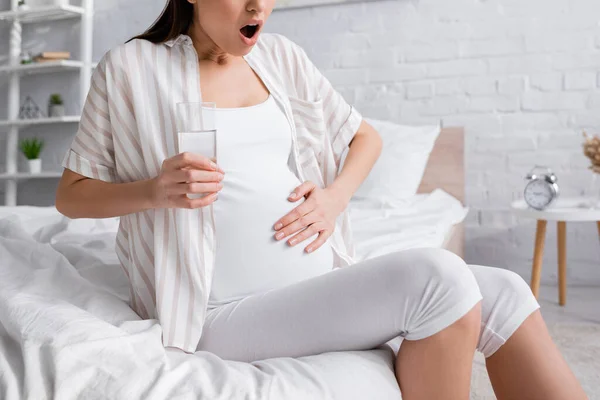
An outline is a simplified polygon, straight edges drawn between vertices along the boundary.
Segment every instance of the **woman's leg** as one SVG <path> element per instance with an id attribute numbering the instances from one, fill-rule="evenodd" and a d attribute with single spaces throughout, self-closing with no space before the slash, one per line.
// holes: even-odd
<path id="1" fill-rule="evenodd" d="M 540 312 L 536 310 L 497 352 L 486 360 L 487 368 L 497 397 L 501 400 L 519 399 L 544 400 L 583 400 L 588 398 L 552 340 L 549 334 Z"/>
<path id="2" fill-rule="evenodd" d="M 402 393 L 402 398 L 406 400 L 419 399 L 469 399 L 473 359 L 479 337 L 479 330 L 481 323 L 481 305 L 479 304 L 463 318 L 444 330 L 426 339 L 415 341 L 404 340 L 400 348 L 396 361 L 396 373 Z"/>
<path id="3" fill-rule="evenodd" d="M 209 313 L 198 349 L 212 352 L 225 359 L 249 362 L 274 357 L 298 357 L 333 351 L 362 350 L 374 348 L 400 335 L 410 341 L 399 354 L 397 375 L 401 380 L 406 400 L 439 398 L 452 399 L 467 399 L 472 358 L 480 323 L 478 303 L 482 298 L 473 274 L 460 258 L 446 251 L 434 249 L 417 249 L 391 254 L 328 273 L 287 287 L 248 297 L 238 302 L 226 305 Z"/>
<path id="4" fill-rule="evenodd" d="M 483 296 L 482 309 L 482 330 L 479 347 L 486 357 L 487 368 L 498 400 L 555 400 L 567 399 L 572 400 L 586 399 L 584 392 L 552 341 L 538 308 L 540 308 L 530 289 L 520 276 L 507 270 L 476 266 L 470 266 L 476 278 Z"/>

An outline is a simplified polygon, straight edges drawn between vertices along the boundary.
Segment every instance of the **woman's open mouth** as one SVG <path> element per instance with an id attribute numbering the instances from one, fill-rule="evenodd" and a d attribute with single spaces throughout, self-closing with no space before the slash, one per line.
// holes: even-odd
<path id="1" fill-rule="evenodd" d="M 242 35 L 249 39 L 251 39 L 255 36 L 259 29 L 259 25 L 257 24 L 250 24 L 252 25 L 247 25 L 243 27 L 240 31 L 241 31 Z"/>
<path id="2" fill-rule="evenodd" d="M 261 21 L 257 20 L 243 26 L 240 30 L 240 36 L 242 40 L 246 45 L 251 46 L 255 45 L 257 43 L 260 30 L 261 30 L 262 25 Z"/>

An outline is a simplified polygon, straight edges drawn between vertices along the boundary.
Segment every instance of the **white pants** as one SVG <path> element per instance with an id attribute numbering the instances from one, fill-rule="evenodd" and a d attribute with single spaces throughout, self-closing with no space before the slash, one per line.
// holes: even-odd
<path id="1" fill-rule="evenodd" d="M 457 321 L 482 300 L 482 327 L 478 348 L 487 358 L 499 349 L 531 313 L 540 308 L 529 288 L 520 276 L 507 270 L 478 266 L 467 266 L 461 258 L 447 251 L 436 249 L 415 249 L 395 253 L 372 259 L 285 287 L 254 295 L 212 310 L 208 315 L 198 350 L 209 351 L 224 359 L 248 362 L 277 357 L 299 357 L 334 351 L 370 350 L 400 336 L 408 340 L 419 340 L 434 335 Z"/>

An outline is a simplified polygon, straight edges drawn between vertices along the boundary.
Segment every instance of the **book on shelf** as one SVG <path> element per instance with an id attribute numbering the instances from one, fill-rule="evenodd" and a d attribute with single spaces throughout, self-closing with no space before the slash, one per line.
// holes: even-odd
<path id="1" fill-rule="evenodd" d="M 53 59 L 57 60 L 68 59 L 70 58 L 70 52 L 66 51 L 49 51 L 47 52 L 42 52 L 36 55 L 35 58 L 48 59 Z"/>
<path id="2" fill-rule="evenodd" d="M 44 63 L 55 62 L 65 60 L 69 60 L 67 59 L 55 59 L 39 58 L 37 57 L 32 60 L 36 63 Z"/>

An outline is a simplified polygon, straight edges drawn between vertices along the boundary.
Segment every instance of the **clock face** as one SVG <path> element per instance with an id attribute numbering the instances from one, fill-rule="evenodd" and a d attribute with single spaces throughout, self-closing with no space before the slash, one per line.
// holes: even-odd
<path id="1" fill-rule="evenodd" d="M 526 203 L 531 207 L 538 210 L 541 210 L 545 208 L 551 203 L 555 196 L 555 193 L 553 189 L 552 185 L 545 181 L 537 179 L 529 182 L 525 189 L 524 196 Z"/>

